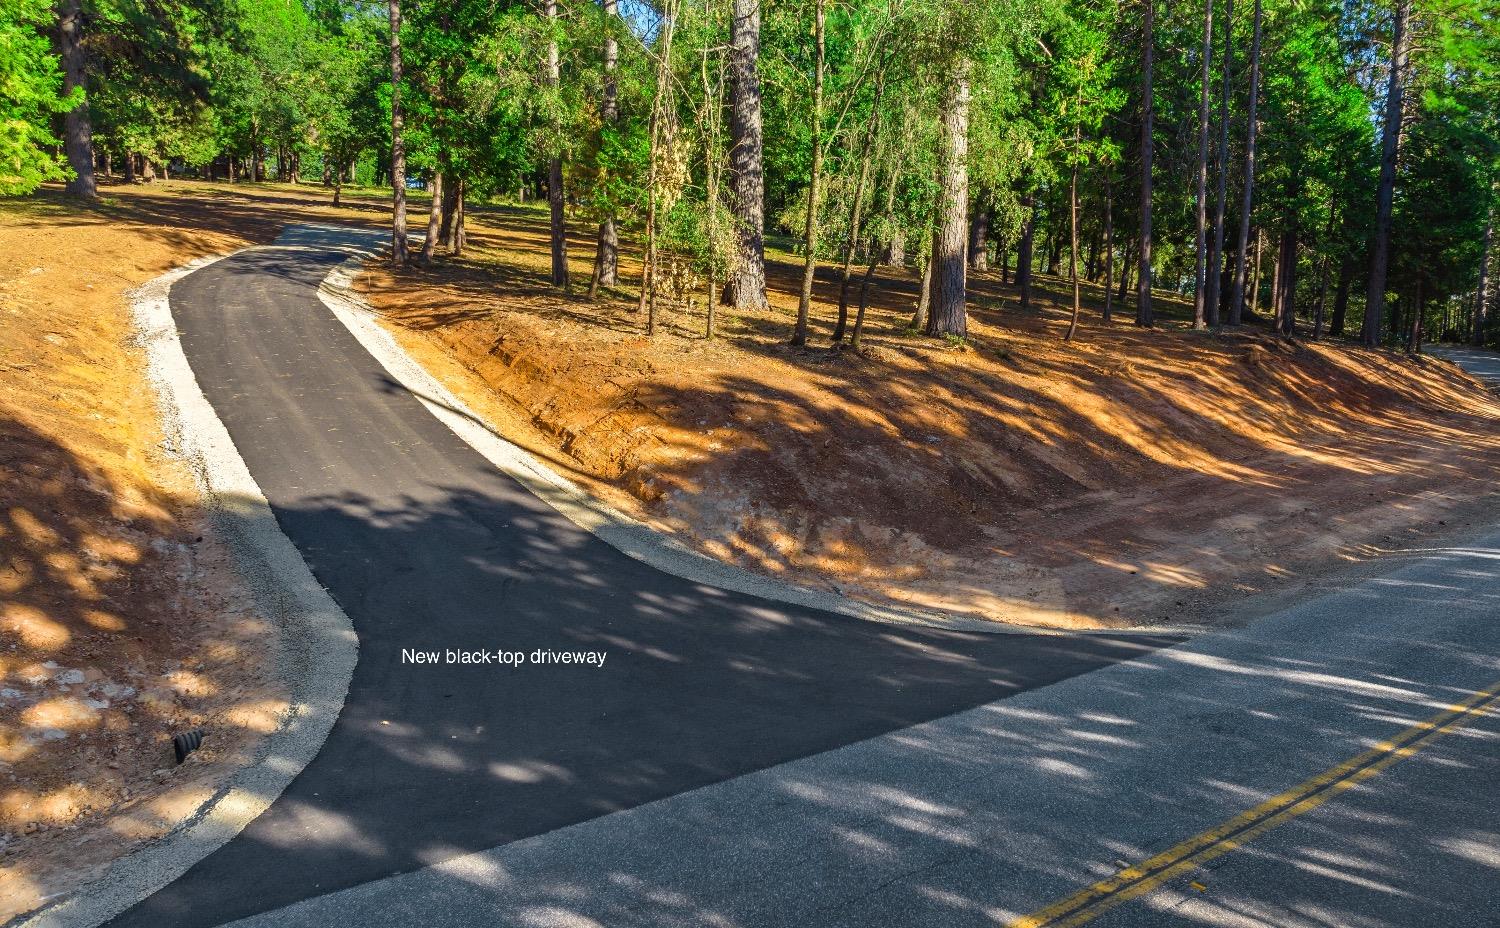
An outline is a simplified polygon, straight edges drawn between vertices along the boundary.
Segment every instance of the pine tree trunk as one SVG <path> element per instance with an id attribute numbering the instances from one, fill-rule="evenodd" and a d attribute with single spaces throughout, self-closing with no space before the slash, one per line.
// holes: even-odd
<path id="1" fill-rule="evenodd" d="M 1201 330 L 1207 326 L 1206 292 L 1208 271 L 1207 238 L 1207 191 L 1209 132 L 1213 0 L 1204 0 L 1203 31 L 1201 58 L 1200 100 L 1198 130 L 1198 155 L 1195 209 L 1195 276 L 1193 329 Z"/>
<path id="2" fill-rule="evenodd" d="M 551 282 L 553 286 L 567 287 L 569 283 L 567 256 L 565 201 L 562 160 L 555 150 L 548 162 L 548 195 L 550 219 L 551 268 Z M 546 56 L 546 78 L 549 89 L 554 95 L 558 94 L 560 82 L 560 66 L 558 45 L 555 37 L 548 40 Z M 549 27 L 555 30 L 558 26 L 558 13 L 557 0 L 546 0 L 544 8 Z M 560 134 L 560 127 L 553 125 L 554 135 Z M 559 145 L 560 141 L 554 138 L 553 145 Z"/>
<path id="3" fill-rule="evenodd" d="M 1034 240 L 1036 205 L 1034 196 L 1028 192 L 1020 201 L 1026 216 L 1023 222 L 1020 241 L 1018 247 L 1016 270 L 1016 280 L 1019 290 L 1019 307 L 1022 312 L 1030 310 L 1032 287 L 1032 267 L 1034 255 Z"/>
<path id="4" fill-rule="evenodd" d="M 920 331 L 926 331 L 932 291 L 933 263 L 929 252 L 922 276 L 919 294 L 919 298 L 911 324 L 911 328 Z"/>
<path id="5" fill-rule="evenodd" d="M 1102 244 L 1102 227 L 1096 225 L 1090 239 L 1089 250 L 1084 273 L 1084 279 L 1091 283 L 1096 283 L 1100 272 L 1099 266 Z"/>
<path id="6" fill-rule="evenodd" d="M 1234 0 L 1226 0 L 1224 27 L 1224 43 L 1221 67 L 1223 75 L 1219 117 L 1219 136 L 1216 160 L 1216 193 L 1209 262 L 1209 277 L 1206 283 L 1205 303 L 1207 316 L 1206 323 L 1216 328 L 1221 322 L 1222 281 L 1221 267 L 1224 263 L 1225 225 L 1227 190 L 1229 125 L 1230 120 L 1231 80 L 1233 57 Z"/>
<path id="7" fill-rule="evenodd" d="M 861 282 L 858 307 L 851 337 L 851 348 L 857 352 L 861 346 L 864 322 L 866 315 L 870 285 L 883 254 L 889 251 L 872 237 L 868 244 L 869 262 Z M 895 199 L 901 173 L 899 151 L 897 157 L 893 159 L 886 173 L 884 215 L 888 219 L 893 219 L 895 211 Z M 888 222 L 886 228 L 893 228 L 894 222 Z"/>
<path id="8" fill-rule="evenodd" d="M 1152 78 L 1155 22 L 1154 0 L 1144 0 L 1141 152 L 1140 229 L 1138 245 L 1138 268 L 1136 325 L 1146 327 L 1154 326 L 1154 316 L 1151 300 L 1152 268 L 1152 214 L 1153 189 L 1152 182 L 1154 95 Z"/>
<path id="9" fill-rule="evenodd" d="M 1081 141 L 1081 126 L 1075 122 L 1075 133 L 1074 137 L 1075 157 L 1072 167 L 1069 195 L 1070 214 L 1069 218 L 1070 232 L 1069 275 L 1072 286 L 1072 317 L 1064 340 L 1071 340 L 1076 333 L 1081 310 L 1081 294 L 1078 270 L 1078 206 L 1077 189 L 1079 168 L 1077 158 Z"/>
<path id="10" fill-rule="evenodd" d="M 615 286 L 618 282 L 618 258 L 619 242 L 615 215 L 612 210 L 600 223 L 595 260 L 595 283 L 591 284 L 591 291 L 598 285 Z M 616 74 L 618 65 L 618 44 L 613 32 L 609 32 L 604 41 L 604 76 L 601 118 L 605 125 L 612 126 L 618 121 L 617 80 Z M 617 12 L 617 0 L 602 0 L 607 29 L 615 29 L 615 16 Z"/>
<path id="11" fill-rule="evenodd" d="M 454 232 L 461 182 L 450 182 L 444 186 L 442 198 L 442 215 L 440 229 L 440 243 L 452 253 L 454 240 Z"/>
<path id="12" fill-rule="evenodd" d="M 1106 324 L 1112 321 L 1113 301 L 1114 242 L 1112 175 L 1106 172 L 1105 183 L 1105 224 L 1104 228 L 1105 246 L 1104 273 L 1105 273 L 1103 319 Z"/>
<path id="13" fill-rule="evenodd" d="M 402 79 L 402 61 L 400 40 L 401 10 L 399 0 L 389 0 L 390 54 L 392 93 L 392 128 L 391 175 L 393 191 L 392 264 L 397 267 L 404 266 L 408 260 L 404 125 L 400 94 L 400 86 Z"/>
<path id="14" fill-rule="evenodd" d="M 1348 300 L 1354 276 L 1355 266 L 1353 262 L 1346 258 L 1341 262 L 1339 276 L 1330 323 L 1329 332 L 1330 336 L 1341 336 L 1345 333 L 1347 314 Z"/>
<path id="15" fill-rule="evenodd" d="M 968 114 L 970 99 L 969 78 L 970 62 L 960 59 L 948 84 L 942 115 L 942 146 L 937 217 L 933 254 L 932 303 L 926 326 L 927 335 L 967 336 L 966 301 L 966 265 L 967 211 L 969 203 L 967 159 L 968 155 Z"/>
<path id="16" fill-rule="evenodd" d="M 1251 68 L 1247 122 L 1244 182 L 1240 213 L 1240 230 L 1230 302 L 1228 325 L 1240 326 L 1245 306 L 1245 289 L 1255 174 L 1256 142 L 1258 118 L 1257 111 L 1260 77 L 1260 56 L 1263 14 L 1263 0 L 1255 0 L 1250 58 Z M 1259 231 L 1257 231 L 1256 271 L 1255 275 L 1257 298 L 1259 278 Z"/>
<path id="17" fill-rule="evenodd" d="M 466 247 L 466 181 L 460 176 L 457 181 L 457 196 L 453 234 L 449 250 L 452 255 L 461 255 Z"/>
<path id="18" fill-rule="evenodd" d="M 736 216 L 737 254 L 725 291 L 724 302 L 742 310 L 767 308 L 764 260 L 764 188 L 762 110 L 758 70 L 760 19 L 760 0 L 733 0 L 730 47 L 731 131 L 731 192 Z"/>
<path id="19" fill-rule="evenodd" d="M 1406 69 L 1410 42 L 1408 26 L 1412 0 L 1398 0 L 1395 15 L 1391 65 L 1388 79 L 1382 139 L 1382 158 L 1377 193 L 1377 207 L 1361 340 L 1368 348 L 1378 344 L 1384 309 L 1388 269 L 1394 185 L 1398 159 L 1399 139 L 1404 111 L 1404 73 Z"/>
<path id="20" fill-rule="evenodd" d="M 794 332 L 789 343 L 802 346 L 807 341 L 811 302 L 816 271 L 819 240 L 818 210 L 821 193 L 823 166 L 823 138 L 822 131 L 825 52 L 825 18 L 826 0 L 815 0 L 814 19 L 815 49 L 814 80 L 809 119 L 812 136 L 812 158 L 804 227 L 804 265 Z"/>
<path id="21" fill-rule="evenodd" d="M 86 99 L 64 115 L 64 149 L 74 176 L 67 181 L 66 189 L 68 193 L 90 200 L 98 198 L 93 165 L 92 126 L 89 104 Z M 63 93 L 71 93 L 75 88 L 85 86 L 87 81 L 87 60 L 83 42 L 83 17 L 80 0 L 63 0 L 58 6 L 59 49 L 64 73 Z"/>
<path id="22" fill-rule="evenodd" d="M 443 194 L 443 176 L 441 172 L 434 172 L 430 184 L 431 200 L 427 227 L 422 248 L 421 257 L 424 264 L 431 264 L 435 256 L 437 246 L 441 235 Z"/>
<path id="23" fill-rule="evenodd" d="M 982 192 L 976 199 L 970 225 L 968 249 L 968 261 L 970 269 L 977 272 L 984 272 L 988 270 L 988 243 L 989 209 L 983 205 L 984 196 Z"/>
<path id="24" fill-rule="evenodd" d="M 1416 284 L 1416 291 L 1410 313 L 1410 322 L 1407 334 L 1406 347 L 1408 354 L 1416 355 L 1421 353 L 1421 342 L 1423 326 L 1424 290 L 1424 282 L 1423 275 L 1418 274 Z"/>
<path id="25" fill-rule="evenodd" d="M 1330 262 L 1329 256 L 1324 255 L 1320 263 L 1318 289 L 1314 305 L 1314 327 L 1312 336 L 1314 340 L 1321 339 L 1324 329 L 1325 311 Z"/>
<path id="26" fill-rule="evenodd" d="M 869 179 L 877 120 L 880 87 L 877 86 L 875 104 L 862 148 L 860 172 L 850 212 L 841 277 L 838 316 L 832 339 L 836 343 L 843 339 L 848 319 L 848 295 L 855 252 L 860 233 L 864 198 Z"/>
<path id="27" fill-rule="evenodd" d="M 1259 314 L 1259 300 L 1261 289 L 1262 272 L 1263 230 L 1257 227 L 1255 243 L 1253 281 L 1248 308 L 1252 316 Z"/>
<path id="28" fill-rule="evenodd" d="M 1487 218 L 1483 239 L 1476 296 L 1475 309 L 1473 314 L 1471 340 L 1474 345 L 1481 347 L 1484 343 L 1484 329 L 1488 307 L 1487 294 L 1494 215 L 1493 206 Z"/>

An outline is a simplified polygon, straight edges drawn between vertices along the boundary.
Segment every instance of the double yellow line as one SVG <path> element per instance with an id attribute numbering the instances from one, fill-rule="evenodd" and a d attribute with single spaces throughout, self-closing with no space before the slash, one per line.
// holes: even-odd
<path id="1" fill-rule="evenodd" d="M 1500 681 L 1488 688 L 1356 756 L 1204 832 L 1142 862 L 1120 870 L 1112 876 L 1037 911 L 1011 921 L 1006 928 L 1072 928 L 1087 923 L 1115 907 L 1147 893 L 1173 879 L 1248 842 L 1291 819 L 1316 808 L 1341 793 L 1432 744 L 1440 737 L 1478 718 L 1500 702 Z"/>

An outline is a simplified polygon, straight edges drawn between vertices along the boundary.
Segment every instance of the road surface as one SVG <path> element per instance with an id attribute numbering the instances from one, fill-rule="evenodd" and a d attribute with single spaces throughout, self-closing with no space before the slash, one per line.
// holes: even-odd
<path id="1" fill-rule="evenodd" d="M 1500 925 L 1500 719 L 1500 534 L 1466 547 L 1415 553 L 1390 573 L 1270 616 L 1245 629 L 1177 643 L 1158 637 L 1038 637 L 898 629 L 727 594 L 658 573 L 597 542 L 500 475 L 391 381 L 313 295 L 317 282 L 342 257 L 313 240 L 304 247 L 253 249 L 178 282 L 171 299 L 189 360 L 287 533 L 354 622 L 362 647 L 347 705 L 322 752 L 276 803 L 237 838 L 114 924 L 285 926 L 741 926 L 1192 925 Z M 606 665 L 519 669 L 402 664 L 409 649 L 607 650 Z"/>

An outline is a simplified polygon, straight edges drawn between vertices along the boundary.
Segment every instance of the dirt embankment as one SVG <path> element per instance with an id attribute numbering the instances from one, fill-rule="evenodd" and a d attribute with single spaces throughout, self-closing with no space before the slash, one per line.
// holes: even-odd
<path id="1" fill-rule="evenodd" d="M 863 353 L 827 349 L 838 296 L 837 273 L 820 274 L 813 348 L 787 347 L 798 268 L 773 261 L 771 311 L 721 314 L 721 338 L 705 341 L 701 308 L 668 311 L 664 334 L 648 341 L 628 291 L 596 303 L 545 286 L 546 229 L 537 215 L 519 210 L 475 211 L 469 255 L 398 276 L 373 268 L 359 282 L 410 350 L 504 432 L 615 503 L 716 557 L 771 574 L 955 614 L 1069 627 L 1222 620 L 1224 602 L 1287 588 L 1464 519 L 1500 477 L 1500 404 L 1446 362 L 1273 338 L 1257 328 L 1211 336 L 1169 321 L 1158 331 L 1135 330 L 1126 307 L 1112 326 L 1099 324 L 1095 289 L 1078 340 L 1062 343 L 1065 310 L 1047 278 L 1035 310 L 1019 312 L 1015 291 L 992 273 L 974 276 L 970 340 L 959 346 L 908 332 L 917 282 L 905 271 L 880 273 Z M 587 281 L 592 244 L 582 235 L 572 243 L 574 280 Z"/>
<path id="2" fill-rule="evenodd" d="M 133 347 L 127 290 L 195 257 L 272 239 L 285 221 L 329 216 L 317 206 L 318 195 L 173 183 L 133 188 L 105 187 L 102 205 L 86 210 L 56 195 L 0 202 L 0 639 L 0 921 L 87 882 L 103 864 L 163 832 L 209 797 L 225 774 L 249 760 L 259 738 L 276 726 L 286 698 L 269 673 L 269 633 L 205 517 L 186 469 L 166 453 L 140 355 Z M 209 733 L 202 750 L 175 768 L 170 735 L 201 725 Z"/>

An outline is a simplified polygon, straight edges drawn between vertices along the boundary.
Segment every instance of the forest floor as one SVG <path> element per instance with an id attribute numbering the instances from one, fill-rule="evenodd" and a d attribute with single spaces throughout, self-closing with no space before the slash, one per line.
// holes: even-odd
<path id="1" fill-rule="evenodd" d="M 1163 624 L 1224 625 L 1251 618 L 1249 605 L 1316 589 L 1321 579 L 1487 519 L 1500 475 L 1500 403 L 1449 362 L 1358 348 L 1344 341 L 1285 341 L 1254 325 L 1214 334 L 1189 330 L 1190 306 L 1166 294 L 1156 299 L 1164 319 L 1156 331 L 1133 327 L 1133 306 L 1119 307 L 1113 325 L 1100 322 L 1101 289 L 1085 287 L 1084 322 L 1075 341 L 1064 342 L 1069 296 L 1063 279 L 1040 275 L 1032 310 L 1019 311 L 1017 290 L 992 273 L 971 275 L 970 337 L 961 345 L 909 331 L 919 281 L 908 268 L 880 271 L 861 352 L 830 347 L 838 296 L 838 267 L 820 267 L 809 346 L 788 346 L 801 266 L 790 253 L 769 255 L 770 310 L 719 313 L 719 338 L 706 341 L 704 303 L 664 309 L 658 336 L 646 339 L 633 288 L 625 287 L 594 303 L 585 298 L 593 251 L 591 231 L 580 227 L 569 243 L 573 294 L 549 287 L 546 214 L 523 206 L 472 210 L 466 255 L 395 275 L 374 266 L 357 283 L 411 352 L 500 431 L 618 507 L 716 558 L 784 579 L 925 610 L 1022 624 L 1083 628 Z M 640 265 L 626 261 L 621 278 L 634 284 Z"/>
<path id="2" fill-rule="evenodd" d="M 204 511 L 187 467 L 168 455 L 139 350 L 134 347 L 128 290 L 193 258 L 272 240 L 286 221 L 357 221 L 370 213 L 319 207 L 328 198 L 173 182 L 134 187 L 104 186 L 100 206 L 88 210 L 55 193 L 0 202 L 0 799 L 0 922 L 89 881 L 107 862 L 164 833 L 209 798 L 226 775 L 246 762 L 286 707 L 285 693 L 270 670 L 272 628 L 260 616 Z M 170 736 L 198 726 L 207 732 L 202 749 L 175 767 Z"/>

